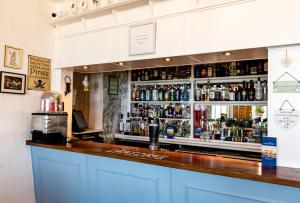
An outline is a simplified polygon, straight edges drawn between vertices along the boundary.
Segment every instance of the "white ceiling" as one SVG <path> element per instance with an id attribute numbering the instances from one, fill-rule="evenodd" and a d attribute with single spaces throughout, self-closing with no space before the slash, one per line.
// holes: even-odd
<path id="1" fill-rule="evenodd" d="M 225 56 L 224 52 L 220 52 L 203 54 L 199 54 L 184 56 L 180 56 L 172 57 L 172 62 L 165 62 L 164 58 L 148 59 L 144 60 L 128 61 L 124 62 L 124 66 L 121 66 L 115 63 L 100 64 L 90 65 L 88 69 L 83 69 L 83 66 L 68 68 L 78 72 L 89 73 L 104 72 L 108 72 L 129 70 L 138 69 L 160 67 L 177 66 L 193 64 L 203 64 L 212 63 L 233 61 L 255 59 L 267 59 L 267 48 L 252 48 L 254 49 L 233 50 L 231 56 Z"/>

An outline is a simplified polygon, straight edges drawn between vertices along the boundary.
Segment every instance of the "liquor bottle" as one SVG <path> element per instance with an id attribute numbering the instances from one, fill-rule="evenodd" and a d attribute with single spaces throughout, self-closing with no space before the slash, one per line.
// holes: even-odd
<path id="1" fill-rule="evenodd" d="M 162 71 L 161 69 L 161 75 L 160 79 L 162 80 L 166 80 L 167 78 L 167 72 L 164 68 Z"/>
<path id="2" fill-rule="evenodd" d="M 250 75 L 250 66 L 249 62 L 245 62 L 244 65 L 245 66 L 244 70 L 245 74 L 243 75 Z"/>
<path id="3" fill-rule="evenodd" d="M 200 70 L 200 74 L 201 78 L 206 78 L 207 76 L 207 70 L 205 66 L 201 66 Z"/>
<path id="4" fill-rule="evenodd" d="M 148 70 L 145 70 L 144 73 L 144 79 L 145 81 L 149 81 L 149 74 Z"/>
<path id="5" fill-rule="evenodd" d="M 120 114 L 119 128 L 119 132 L 122 133 L 124 132 L 124 127 L 123 114 Z"/>
<path id="6" fill-rule="evenodd" d="M 156 86 L 156 84 L 152 90 L 152 100 L 154 101 L 158 101 L 158 90 Z"/>
<path id="7" fill-rule="evenodd" d="M 141 71 L 137 71 L 137 77 L 136 81 L 141 81 Z"/>
<path id="8" fill-rule="evenodd" d="M 157 76 L 159 76 L 158 69 L 156 68 L 154 69 L 153 70 L 153 80 L 158 80 L 159 77 Z"/>
<path id="9" fill-rule="evenodd" d="M 136 87 L 137 86 L 133 85 L 132 92 L 132 101 L 136 101 Z"/>
<path id="10" fill-rule="evenodd" d="M 264 69 L 263 64 L 264 66 L 263 62 L 259 61 L 261 62 L 258 62 L 257 67 L 257 74 L 259 75 L 264 73 Z"/>
<path id="11" fill-rule="evenodd" d="M 173 74 L 171 69 L 168 69 L 167 74 L 167 78 L 168 80 L 172 80 L 173 78 Z"/>
<path id="12" fill-rule="evenodd" d="M 221 90 L 220 101 L 226 101 L 226 92 L 227 94 L 225 84 L 224 84 L 222 85 L 221 86 Z"/>
<path id="13" fill-rule="evenodd" d="M 243 101 L 247 101 L 247 90 L 246 83 L 247 82 L 243 81 L 242 95 L 242 96 L 241 100 Z"/>
<path id="14" fill-rule="evenodd" d="M 229 92 L 229 101 L 235 101 L 235 93 L 231 86 L 230 85 Z"/>
<path id="15" fill-rule="evenodd" d="M 209 94 L 209 101 L 214 101 L 215 99 L 215 93 L 216 85 L 214 85 L 211 89 L 210 87 Z"/>
<path id="16" fill-rule="evenodd" d="M 236 76 L 237 74 L 236 67 L 236 63 L 235 62 L 231 62 L 229 66 L 229 75 L 232 76 Z"/>
<path id="17" fill-rule="evenodd" d="M 143 69 L 141 72 L 141 81 L 144 81 L 145 79 L 145 71 Z"/>
<path id="18" fill-rule="evenodd" d="M 225 96 L 225 101 L 229 101 L 229 94 L 230 92 L 229 85 L 226 85 L 225 88 L 226 93 Z"/>
<path id="19" fill-rule="evenodd" d="M 223 75 L 223 70 L 221 65 L 220 64 L 216 64 L 215 71 L 215 77 L 222 77 Z"/>
<path id="20" fill-rule="evenodd" d="M 200 78 L 201 74 L 201 66 L 199 65 L 195 65 L 194 69 L 195 67 L 194 72 L 194 77 L 196 78 Z"/>
<path id="21" fill-rule="evenodd" d="M 148 70 L 149 80 L 154 80 L 153 77 L 153 70 L 151 69 Z"/>
<path id="22" fill-rule="evenodd" d="M 244 69 L 242 69 L 239 62 L 237 62 L 236 65 L 236 75 L 239 76 L 244 75 Z"/>
<path id="23" fill-rule="evenodd" d="M 260 101 L 263 99 L 263 90 L 260 79 L 258 76 L 258 80 L 256 84 L 255 93 L 255 100 Z"/>
<path id="24" fill-rule="evenodd" d="M 228 64 L 222 64 L 223 73 L 222 76 L 225 77 L 229 76 L 229 69 Z"/>
<path id="25" fill-rule="evenodd" d="M 202 116 L 201 107 L 200 105 L 196 104 L 194 114 L 194 138 L 200 138 L 201 134 L 201 129 L 202 131 L 201 124 L 201 120 Z"/>
<path id="26" fill-rule="evenodd" d="M 167 125 L 167 138 L 169 139 L 173 139 L 175 135 L 175 131 L 173 123 L 170 121 L 169 121 Z"/>
<path id="27" fill-rule="evenodd" d="M 169 101 L 169 87 L 167 86 L 165 86 L 164 97 L 164 101 Z"/>
<path id="28" fill-rule="evenodd" d="M 264 80 L 263 85 L 263 101 L 267 101 L 268 95 L 268 91 L 267 82 L 268 81 Z"/>
<path id="29" fill-rule="evenodd" d="M 175 89 L 173 85 L 172 85 L 169 92 L 169 101 L 175 101 Z"/>
<path id="30" fill-rule="evenodd" d="M 205 94 L 205 101 L 210 101 L 210 95 L 209 97 L 210 93 L 211 87 L 209 80 L 207 83 L 207 88 Z"/>
<path id="31" fill-rule="evenodd" d="M 140 86 L 138 85 L 135 92 L 136 92 L 135 97 L 135 101 L 139 101 L 140 99 Z"/>
<path id="32" fill-rule="evenodd" d="M 220 101 L 221 99 L 221 90 L 220 85 L 216 85 L 215 92 L 215 96 L 214 100 L 216 101 Z"/>
<path id="33" fill-rule="evenodd" d="M 131 81 L 136 81 L 137 79 L 137 72 L 136 71 L 132 71 L 131 74 Z"/>
<path id="34" fill-rule="evenodd" d="M 235 101 L 241 101 L 242 97 L 241 87 L 239 85 L 238 88 L 235 89 Z"/>
<path id="35" fill-rule="evenodd" d="M 248 90 L 248 100 L 250 101 L 254 101 L 255 99 L 255 93 L 254 84 L 253 80 L 250 80 L 250 88 Z"/>
<path id="36" fill-rule="evenodd" d="M 251 64 L 250 70 L 250 74 L 253 75 L 257 75 L 257 64 L 253 62 Z"/>
<path id="37" fill-rule="evenodd" d="M 146 86 L 146 101 L 151 101 L 152 100 L 151 96 L 152 96 L 151 90 L 149 86 Z"/>
<path id="38" fill-rule="evenodd" d="M 186 84 L 185 83 L 183 88 L 182 95 L 182 100 L 185 101 L 189 101 L 189 95 L 190 93 L 189 86 Z"/>
<path id="39" fill-rule="evenodd" d="M 181 99 L 181 90 L 179 84 L 176 88 L 175 93 L 175 99 L 176 101 L 180 101 Z"/>
<path id="40" fill-rule="evenodd" d="M 213 66 L 212 65 L 208 65 L 207 70 L 207 77 L 213 77 Z"/>
<path id="41" fill-rule="evenodd" d="M 185 77 L 182 79 L 189 79 L 191 76 L 191 66 L 187 66 L 187 71 L 186 69 Z"/>
<path id="42" fill-rule="evenodd" d="M 131 125 L 130 114 L 128 111 L 127 116 L 124 128 L 124 133 L 127 134 L 131 134 L 132 130 L 131 132 Z"/>
<path id="43" fill-rule="evenodd" d="M 182 116 L 182 109 L 180 105 L 181 104 L 176 103 L 178 104 L 175 104 L 174 111 L 175 118 L 181 118 Z"/>
<path id="44" fill-rule="evenodd" d="M 161 105 L 159 109 L 159 118 L 165 118 L 165 114 L 163 105 Z"/>
<path id="45" fill-rule="evenodd" d="M 145 86 L 142 86 L 140 92 L 140 101 L 146 101 L 146 91 L 144 87 Z"/>
<path id="46" fill-rule="evenodd" d="M 197 84 L 197 87 L 195 91 L 195 101 L 200 101 L 201 99 L 201 95 L 202 85 L 201 84 Z"/>
<path id="47" fill-rule="evenodd" d="M 160 86 L 158 94 L 158 99 L 159 101 L 163 101 L 164 99 L 164 90 L 162 86 Z"/>
<path id="48" fill-rule="evenodd" d="M 200 99 L 201 101 L 205 101 L 206 99 L 206 93 L 207 91 L 205 86 L 202 85 L 200 86 L 201 90 L 201 95 Z"/>

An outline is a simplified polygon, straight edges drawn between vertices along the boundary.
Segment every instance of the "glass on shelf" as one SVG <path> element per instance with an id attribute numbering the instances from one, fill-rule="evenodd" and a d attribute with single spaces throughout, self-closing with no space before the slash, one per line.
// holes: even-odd
<path id="1" fill-rule="evenodd" d="M 239 142 L 260 143 L 263 136 L 267 136 L 267 106 L 219 106 L 221 105 L 205 106 L 196 104 L 194 110 L 194 138 L 199 138 L 202 140 L 218 140 Z"/>

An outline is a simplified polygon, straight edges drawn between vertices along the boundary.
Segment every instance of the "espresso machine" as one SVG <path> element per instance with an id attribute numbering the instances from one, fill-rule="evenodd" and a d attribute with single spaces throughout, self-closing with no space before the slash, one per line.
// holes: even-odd
<path id="1" fill-rule="evenodd" d="M 67 134 L 68 114 L 65 112 L 63 112 L 63 103 L 62 98 L 60 94 L 56 92 L 45 92 L 41 98 L 41 102 L 40 111 L 36 113 L 32 113 L 32 121 L 31 125 L 32 131 L 32 141 L 35 142 L 47 144 L 62 144 L 66 142 Z"/>
<path id="2" fill-rule="evenodd" d="M 149 149 L 152 150 L 158 150 L 160 149 L 159 144 L 159 120 L 157 118 L 153 118 L 150 120 L 149 129 L 149 136 L 150 140 Z"/>

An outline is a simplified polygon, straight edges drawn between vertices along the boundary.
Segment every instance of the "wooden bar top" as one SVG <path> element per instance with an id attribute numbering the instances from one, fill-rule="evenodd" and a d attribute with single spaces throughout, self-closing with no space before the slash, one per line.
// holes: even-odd
<path id="1" fill-rule="evenodd" d="M 125 160 L 161 166 L 192 171 L 213 174 L 232 177 L 276 184 L 296 187 L 300 187 L 300 169 L 284 167 L 276 167 L 272 168 L 268 167 L 262 167 L 260 162 L 220 157 L 215 156 L 201 155 L 177 152 L 163 151 L 151 151 L 144 148 L 124 146 L 113 144 L 90 142 L 92 141 L 79 141 L 65 145 L 50 145 L 35 143 L 31 141 L 26 141 L 27 145 L 73 152 L 93 155 Z M 142 154 L 161 155 L 166 158 L 162 160 L 133 156 L 117 152 L 132 152 L 138 154 L 144 153 Z"/>

